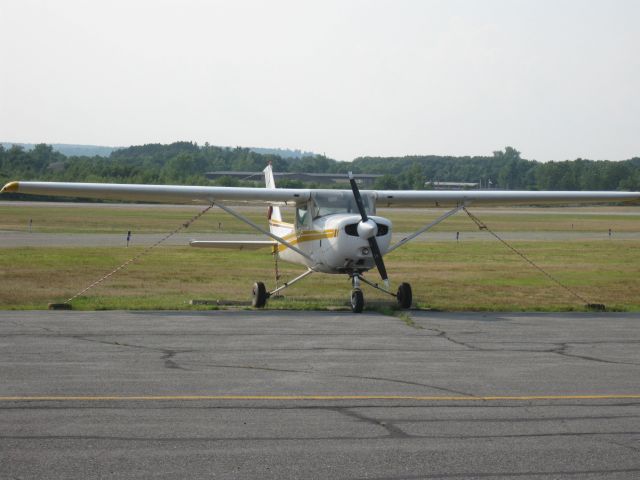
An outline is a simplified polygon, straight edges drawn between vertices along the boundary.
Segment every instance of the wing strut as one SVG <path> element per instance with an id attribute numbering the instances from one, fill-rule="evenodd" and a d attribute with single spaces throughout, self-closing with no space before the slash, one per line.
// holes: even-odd
<path id="1" fill-rule="evenodd" d="M 315 272 L 313 270 L 309 268 L 309 269 L 300 275 L 278 287 L 269 293 L 269 297 L 273 296 L 277 293 L 300 280 L 313 273 Z"/>
<path id="2" fill-rule="evenodd" d="M 405 244 L 416 237 L 432 228 L 459 211 L 465 208 L 465 204 L 462 204 L 449 211 L 444 214 L 435 220 L 426 225 L 423 228 L 399 241 L 395 244 L 389 247 L 387 254 L 399 247 Z"/>
<path id="3" fill-rule="evenodd" d="M 220 203 L 212 202 L 213 205 L 215 205 L 236 218 L 278 242 L 286 246 L 297 253 L 311 261 L 315 264 L 316 260 L 311 256 L 296 247 L 282 238 L 261 227 L 245 217 L 239 214 L 230 208 Z"/>

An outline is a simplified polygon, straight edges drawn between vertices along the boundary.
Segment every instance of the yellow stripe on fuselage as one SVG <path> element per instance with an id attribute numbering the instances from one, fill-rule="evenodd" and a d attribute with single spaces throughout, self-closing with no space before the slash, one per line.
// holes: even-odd
<path id="1" fill-rule="evenodd" d="M 283 237 L 283 239 L 294 246 L 300 243 L 328 238 L 335 238 L 338 234 L 338 229 L 329 229 L 324 231 L 314 230 L 308 230 L 300 232 L 293 232 Z M 285 245 L 281 244 L 277 246 L 279 252 L 289 248 Z"/>

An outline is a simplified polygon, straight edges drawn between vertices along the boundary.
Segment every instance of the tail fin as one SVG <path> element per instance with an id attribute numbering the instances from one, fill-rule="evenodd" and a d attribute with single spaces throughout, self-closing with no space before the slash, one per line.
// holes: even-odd
<path id="1" fill-rule="evenodd" d="M 270 162 L 264 170 L 263 170 L 265 178 L 266 188 L 269 189 L 275 189 L 276 187 L 272 167 Z M 282 221 L 280 207 L 276 206 L 269 206 L 269 220 L 274 220 L 280 222 Z M 274 228 L 270 226 L 271 229 Z"/>

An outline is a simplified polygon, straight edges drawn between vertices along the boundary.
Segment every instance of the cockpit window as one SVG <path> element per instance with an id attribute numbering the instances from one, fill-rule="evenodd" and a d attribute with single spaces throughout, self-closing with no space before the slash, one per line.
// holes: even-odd
<path id="1" fill-rule="evenodd" d="M 339 191 L 316 192 L 312 193 L 313 203 L 313 219 L 327 215 L 338 213 L 358 213 L 358 209 L 353 194 L 350 192 Z M 361 193 L 365 209 L 368 215 L 375 215 L 375 201 L 372 195 Z"/>

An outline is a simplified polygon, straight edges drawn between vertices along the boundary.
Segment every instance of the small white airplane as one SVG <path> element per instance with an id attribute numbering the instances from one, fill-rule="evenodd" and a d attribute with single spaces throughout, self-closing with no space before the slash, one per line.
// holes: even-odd
<path id="1" fill-rule="evenodd" d="M 413 191 L 359 190 L 355 179 L 349 174 L 351 190 L 306 189 L 276 188 L 272 169 L 270 164 L 264 171 L 266 188 L 183 186 L 19 181 L 7 183 L 1 191 L 26 194 L 166 203 L 197 204 L 215 205 L 272 239 L 263 241 L 191 241 L 190 246 L 214 248 L 245 248 L 250 249 L 271 247 L 275 255 L 285 261 L 307 266 L 305 272 L 271 291 L 260 281 L 253 285 L 253 305 L 258 308 L 265 307 L 268 298 L 315 272 L 349 275 L 352 283 L 351 308 L 354 313 L 363 311 L 364 303 L 361 282 L 397 298 L 400 308 L 410 308 L 412 301 L 412 289 L 408 283 L 401 283 L 395 293 L 391 291 L 383 256 L 400 247 L 464 208 L 473 205 L 587 204 L 614 202 L 640 202 L 640 192 L 574 191 L 503 191 L 493 190 Z M 392 222 L 375 214 L 378 206 L 389 207 L 450 207 L 448 211 L 422 228 L 392 245 Z M 269 231 L 229 207 L 230 204 L 268 204 Z M 280 206 L 295 206 L 295 223 L 283 222 Z M 364 277 L 364 273 L 376 267 L 384 284 L 375 283 Z"/>

